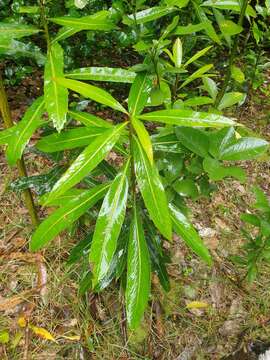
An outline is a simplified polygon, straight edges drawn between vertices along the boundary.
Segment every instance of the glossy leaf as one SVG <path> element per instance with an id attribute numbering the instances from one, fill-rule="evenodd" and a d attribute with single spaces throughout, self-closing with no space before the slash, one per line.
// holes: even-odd
<path id="1" fill-rule="evenodd" d="M 202 6 L 206 6 L 213 7 L 219 9 L 228 10 L 232 10 L 238 12 L 240 12 L 240 8 L 239 1 L 237 0 L 206 0 L 202 5 Z M 256 13 L 253 8 L 249 5 L 247 6 L 246 15 L 248 15 L 254 17 L 256 17 Z"/>
<path id="2" fill-rule="evenodd" d="M 75 34 L 81 30 L 79 28 L 67 27 L 65 26 L 61 28 L 57 34 L 53 40 L 52 38 L 51 44 L 55 44 L 53 43 L 58 42 L 67 38 Z"/>
<path id="3" fill-rule="evenodd" d="M 234 126 L 238 124 L 229 118 L 219 115 L 211 113 L 201 112 L 197 112 L 189 110 L 173 109 L 169 109 L 167 110 L 161 110 L 141 115 L 138 115 L 140 119 L 153 122 L 159 122 L 168 124 L 173 125 L 183 126 L 202 127 L 217 127 L 215 128 L 230 126 Z"/>
<path id="4" fill-rule="evenodd" d="M 146 104 L 152 88 L 152 81 L 147 73 L 139 73 L 136 77 L 131 87 L 128 99 L 128 104 L 129 112 L 134 116 L 140 114 L 144 108 Z"/>
<path id="5" fill-rule="evenodd" d="M 176 68 L 180 68 L 182 63 L 182 58 L 183 54 L 182 43 L 180 39 L 178 38 L 177 38 L 174 43 L 173 48 L 173 57 L 174 63 Z"/>
<path id="6" fill-rule="evenodd" d="M 212 47 L 213 46 L 208 46 L 210 47 L 207 47 L 199 51 L 187 61 L 184 65 L 184 67 L 186 67 L 190 64 L 198 59 L 207 53 Z"/>
<path id="7" fill-rule="evenodd" d="M 149 134 L 144 125 L 141 121 L 136 118 L 132 118 L 132 125 L 136 132 L 140 142 L 145 152 L 146 153 L 151 164 L 153 164 L 153 149 L 151 139 Z"/>
<path id="8" fill-rule="evenodd" d="M 80 122 L 86 126 L 89 127 L 94 127 L 111 128 L 113 125 L 110 123 L 106 121 L 101 118 L 91 114 L 85 112 L 73 111 L 68 111 L 69 115 L 74 119 Z"/>
<path id="9" fill-rule="evenodd" d="M 177 179 L 173 184 L 173 189 L 181 196 L 185 197 L 189 197 L 195 200 L 198 198 L 199 194 L 198 189 L 193 179 Z"/>
<path id="10" fill-rule="evenodd" d="M 34 190 L 38 195 L 42 195 L 47 192 L 50 191 L 55 183 L 63 173 L 64 171 L 64 167 L 62 166 L 56 166 L 50 171 L 44 174 L 24 177 L 20 177 L 18 178 L 10 184 L 10 189 L 17 192 L 22 191 L 28 188 L 30 188 Z"/>
<path id="11" fill-rule="evenodd" d="M 183 101 L 186 106 L 199 106 L 204 105 L 211 104 L 213 103 L 213 99 L 209 97 L 203 96 L 199 96 L 201 97 L 194 97 Z"/>
<path id="12" fill-rule="evenodd" d="M 209 150 L 212 156 L 218 159 L 220 159 L 221 155 L 224 150 L 228 146 L 236 140 L 234 128 L 230 127 L 228 128 L 221 129 L 219 130 L 211 133 L 210 137 L 209 135 L 210 145 Z"/>
<path id="13" fill-rule="evenodd" d="M 211 265 L 212 261 L 211 257 L 207 248 L 202 241 L 197 232 L 194 228 L 189 222 L 185 215 L 177 209 L 174 205 L 170 204 L 169 206 L 172 220 L 174 229 L 176 232 L 185 242 L 197 255 L 209 265 Z"/>
<path id="14" fill-rule="evenodd" d="M 197 24 L 189 24 L 186 26 L 179 26 L 174 30 L 175 35 L 186 35 L 190 34 L 195 33 L 197 32 L 205 29 L 205 24 L 203 23 L 199 23 Z"/>
<path id="15" fill-rule="evenodd" d="M 101 185 L 90 190 L 86 190 L 74 199 L 65 204 L 54 212 L 46 219 L 40 224 L 34 233 L 30 241 L 30 251 L 37 251 L 46 245 L 50 241 L 56 237 L 60 232 L 64 230 L 68 227 L 81 216 L 101 198 L 103 197 L 108 187 L 107 183 L 106 185 Z"/>
<path id="16" fill-rule="evenodd" d="M 78 183 L 100 163 L 105 157 L 112 148 L 119 138 L 121 132 L 126 125 L 126 123 L 124 123 L 107 130 L 93 141 L 91 143 L 74 161 L 65 173 L 59 180 L 55 185 L 51 192 L 48 196 L 46 204 L 53 200 L 59 196 Z"/>
<path id="17" fill-rule="evenodd" d="M 202 157 L 204 157 L 208 155 L 209 146 L 209 142 L 207 134 L 203 131 L 199 129 L 188 127 L 179 127 L 175 129 L 175 131 L 177 136 L 184 146 L 196 154 L 197 154 Z"/>
<path id="18" fill-rule="evenodd" d="M 88 84 L 75 80 L 63 78 L 64 77 L 60 78 L 62 77 L 56 79 L 58 84 L 67 88 L 68 88 L 73 91 L 77 92 L 87 98 L 89 98 L 95 101 L 104 105 L 106 105 L 114 109 L 122 112 L 127 113 L 125 109 L 123 107 L 111 94 L 104 90 L 92 85 Z"/>
<path id="19" fill-rule="evenodd" d="M 125 297 L 126 299 L 126 308 L 128 327 L 133 330 L 137 328 L 147 305 L 150 291 L 150 264 L 149 253 L 147 247 L 139 211 L 135 202 L 133 205 L 133 216 L 130 228 L 130 234 L 128 250 L 127 273 L 127 280 Z"/>
<path id="20" fill-rule="evenodd" d="M 206 33 L 212 41 L 216 42 L 217 44 L 221 45 L 221 43 L 220 39 L 215 30 L 215 29 L 212 24 L 207 17 L 203 9 L 197 2 L 198 1 L 193 0 L 192 3 L 198 18 L 200 22 L 204 24 L 204 29 Z"/>
<path id="21" fill-rule="evenodd" d="M 218 181 L 223 179 L 226 177 L 233 177 L 237 179 L 241 182 L 245 182 L 246 178 L 246 175 L 244 170 L 239 167 L 235 166 L 230 166 L 226 167 L 221 164 L 218 160 L 208 157 L 204 159 L 203 164 L 204 169 L 208 174 L 210 179 L 214 181 Z"/>
<path id="22" fill-rule="evenodd" d="M 232 78 L 236 81 L 241 84 L 245 81 L 245 76 L 244 74 L 240 68 L 235 66 L 232 66 L 231 70 Z"/>
<path id="23" fill-rule="evenodd" d="M 15 127 L 10 127 L 12 128 L 8 128 L 0 131 L 0 145 L 3 145 L 8 144 L 9 141 L 13 139 L 13 136 Z"/>
<path id="24" fill-rule="evenodd" d="M 146 154 L 143 149 L 140 143 L 135 136 L 133 139 L 134 154 L 135 168 L 136 178 L 145 204 L 152 220 L 163 236 L 170 240 L 172 235 L 171 222 L 169 214 L 167 200 L 166 195 L 157 170 L 154 164 L 152 166 L 149 161 Z"/>
<path id="25" fill-rule="evenodd" d="M 230 47 L 231 47 L 232 39 L 231 41 L 231 36 L 227 34 L 227 33 L 223 31 L 226 30 L 223 25 L 223 28 L 222 25 L 225 20 L 226 20 L 222 13 L 218 9 L 214 8 L 213 11 L 213 13 L 216 19 L 218 25 L 221 31 L 224 38 L 229 46 Z"/>
<path id="26" fill-rule="evenodd" d="M 44 65 L 45 61 L 45 57 L 42 53 L 39 47 L 36 46 L 31 43 L 26 44 L 20 41 L 15 40 L 6 38 L 1 41 L 0 42 L 0 55 L 5 53 L 5 56 L 11 56 L 11 57 L 15 56 L 18 58 L 23 57 L 30 58 L 34 59 L 37 63 L 39 65 Z"/>
<path id="27" fill-rule="evenodd" d="M 208 64 L 203 66 L 188 77 L 183 83 L 180 87 L 181 88 L 182 88 L 188 84 L 196 79 L 200 78 L 204 74 L 210 69 L 213 67 L 213 64 Z"/>
<path id="28" fill-rule="evenodd" d="M 70 17 L 70 16 L 51 18 L 49 20 L 59 25 L 75 29 L 78 29 L 78 31 L 85 30 L 92 30 L 107 31 L 111 30 L 115 28 L 115 26 L 108 18 L 109 12 L 107 11 L 102 11 L 95 14 L 78 18 Z"/>
<path id="29" fill-rule="evenodd" d="M 269 146 L 268 142 L 262 139 L 256 138 L 243 137 L 238 140 L 225 148 L 223 150 L 220 154 L 220 160 L 230 160 L 234 161 L 243 160 L 248 160 L 253 159 L 265 152 Z"/>
<path id="30" fill-rule="evenodd" d="M 51 46 L 47 56 L 47 60 L 45 65 L 44 82 L 44 93 L 45 105 L 50 119 L 53 123 L 57 130 L 59 131 L 63 128 L 66 121 L 66 117 L 68 109 L 68 93 L 67 89 L 60 84 L 56 82 L 56 78 L 63 76 L 63 70 L 64 64 L 63 51 L 61 47 L 58 43 L 51 44 Z"/>
<path id="31" fill-rule="evenodd" d="M 217 84 L 216 83 L 213 79 L 206 77 L 204 77 L 203 80 L 204 87 L 205 89 L 209 94 L 212 98 L 214 100 L 215 100 L 218 92 Z"/>
<path id="32" fill-rule="evenodd" d="M 106 130 L 106 129 L 99 127 L 80 127 L 62 132 L 60 134 L 54 133 L 50 135 L 43 137 L 37 142 L 36 147 L 38 150 L 49 153 L 54 152 L 77 148 L 80 147 L 84 147 L 90 144 L 94 140 L 98 137 L 102 135 Z"/>
<path id="33" fill-rule="evenodd" d="M 240 102 L 244 99 L 245 95 L 245 94 L 238 92 L 229 92 L 224 95 L 218 107 L 219 110 L 221 110 L 228 107 L 232 106 Z"/>
<path id="34" fill-rule="evenodd" d="M 128 70 L 119 68 L 101 67 L 87 67 L 83 68 L 76 69 L 64 75 L 70 79 L 83 80 L 89 80 L 98 81 L 113 82 L 128 83 L 132 83 L 136 77 L 136 73 Z"/>
<path id="35" fill-rule="evenodd" d="M 160 152 L 179 154 L 183 153 L 184 149 L 181 143 L 175 135 L 173 132 L 172 134 L 162 135 L 164 136 L 158 135 L 160 136 L 152 136 L 152 143 L 154 151 L 162 151 Z"/>
<path id="36" fill-rule="evenodd" d="M 130 161 L 128 160 L 125 165 L 123 170 L 118 174 L 112 183 L 105 197 L 98 216 L 93 237 L 89 258 L 90 263 L 93 264 L 93 281 L 92 279 L 93 289 L 104 277 L 108 271 L 117 246 L 117 242 L 125 216 L 126 207 L 128 192 L 128 173 Z"/>
<path id="37" fill-rule="evenodd" d="M 13 23 L 8 23 L 0 22 L 0 42 L 4 39 L 18 39 L 23 37 L 32 35 L 38 33 L 40 30 L 33 26 Z"/>
<path id="38" fill-rule="evenodd" d="M 139 24 L 143 24 L 152 21 L 156 20 L 176 10 L 174 7 L 166 6 L 158 6 L 150 8 L 143 10 L 134 14 L 129 15 L 124 18 L 123 23 L 127 25 L 131 25 L 135 20 L 136 18 L 136 23 Z"/>
<path id="39" fill-rule="evenodd" d="M 243 28 L 239 25 L 230 20 L 223 20 L 222 22 L 221 20 L 219 25 L 221 30 L 223 34 L 231 36 L 238 34 L 243 31 Z"/>
<path id="40" fill-rule="evenodd" d="M 6 154 L 9 165 L 13 166 L 21 157 L 24 149 L 33 134 L 38 127 L 43 124 L 42 117 L 44 110 L 44 101 L 43 97 L 39 97 L 39 98 L 35 100 L 32 104 L 27 110 L 22 119 L 18 124 L 13 127 L 12 137 L 9 141 L 8 150 L 7 148 Z"/>

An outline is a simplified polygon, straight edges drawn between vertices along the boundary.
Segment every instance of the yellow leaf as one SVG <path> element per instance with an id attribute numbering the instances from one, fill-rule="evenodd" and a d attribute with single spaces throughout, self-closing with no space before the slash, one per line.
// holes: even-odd
<path id="1" fill-rule="evenodd" d="M 20 316 L 17 322 L 19 326 L 23 328 L 26 327 L 27 323 L 25 317 L 21 316 L 21 318 Z"/>
<path id="2" fill-rule="evenodd" d="M 193 301 L 189 303 L 188 303 L 186 307 L 189 309 L 199 309 L 206 308 L 210 305 L 208 303 L 199 301 Z"/>
<path id="3" fill-rule="evenodd" d="M 236 130 L 235 133 L 236 139 L 240 139 L 242 137 Z"/>
<path id="4" fill-rule="evenodd" d="M 50 332 L 49 333 L 46 329 L 39 327 L 35 327 L 37 326 L 30 325 L 31 330 L 38 336 L 44 339 L 56 342 L 55 338 L 52 336 Z"/>
<path id="5" fill-rule="evenodd" d="M 62 335 L 61 338 L 62 338 L 73 341 L 79 341 L 80 340 L 80 336 L 79 335 L 69 336 Z"/>

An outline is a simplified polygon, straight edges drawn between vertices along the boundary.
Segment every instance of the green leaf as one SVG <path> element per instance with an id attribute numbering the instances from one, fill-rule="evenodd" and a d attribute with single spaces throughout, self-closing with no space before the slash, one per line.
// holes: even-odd
<path id="1" fill-rule="evenodd" d="M 104 105 L 106 105 L 116 110 L 120 111 L 124 113 L 128 113 L 127 112 L 123 107 L 111 94 L 104 90 L 92 85 L 81 82 L 76 80 L 62 78 L 58 78 L 56 79 L 58 84 L 76 92 L 77 92 L 87 98 L 89 98 L 95 101 Z"/>
<path id="2" fill-rule="evenodd" d="M 172 6 L 176 6 L 180 8 L 186 7 L 188 5 L 189 1 L 190 0 L 166 0 L 167 5 Z"/>
<path id="3" fill-rule="evenodd" d="M 126 125 L 126 123 L 124 123 L 107 130 L 93 141 L 90 144 L 75 160 L 65 173 L 54 186 L 50 194 L 49 194 L 45 204 L 49 204 L 53 200 L 59 196 L 78 183 L 100 163 L 105 157 L 112 148 L 119 138 L 121 132 Z"/>
<path id="4" fill-rule="evenodd" d="M 219 24 L 221 30 L 223 34 L 223 35 L 227 35 L 232 36 L 241 33 L 243 30 L 243 28 L 239 25 L 230 20 L 221 20 Z"/>
<path id="5" fill-rule="evenodd" d="M 109 12 L 107 11 L 100 11 L 95 14 L 78 18 L 74 18 L 69 16 L 53 18 L 50 18 L 49 20 L 59 25 L 61 25 L 70 28 L 77 29 L 78 31 L 87 30 L 92 30 L 107 31 L 111 30 L 115 28 L 115 26 L 108 18 Z"/>
<path id="6" fill-rule="evenodd" d="M 246 175 L 244 170 L 239 167 L 235 166 L 224 167 L 221 164 L 218 160 L 208 157 L 204 159 L 203 164 L 204 169 L 208 174 L 210 179 L 214 181 L 218 181 L 223 179 L 226 177 L 233 177 L 237 179 L 241 182 L 245 182 L 246 180 Z"/>
<path id="7" fill-rule="evenodd" d="M 14 133 L 15 126 L 13 126 L 13 127 L 5 129 L 1 131 L 0 132 L 0 145 L 3 145 L 8 144 L 10 140 L 12 140 Z"/>
<path id="8" fill-rule="evenodd" d="M 194 200 L 196 200 L 198 198 L 199 194 L 198 189 L 195 183 L 192 179 L 181 179 L 183 180 L 177 179 L 173 184 L 173 189 L 180 195 L 186 197 L 190 197 Z"/>
<path id="9" fill-rule="evenodd" d="M 140 119 L 153 122 L 159 122 L 168 124 L 172 125 L 198 127 L 217 127 L 215 128 L 230 126 L 234 126 L 238 124 L 229 118 L 219 115 L 211 113 L 201 112 L 197 112 L 189 110 L 175 109 L 170 109 L 166 110 L 161 110 L 141 115 L 138 115 Z"/>
<path id="10" fill-rule="evenodd" d="M 5 56 L 12 56 L 10 57 L 16 56 L 17 58 L 21 57 L 32 58 L 36 61 L 38 65 L 44 65 L 45 61 L 45 57 L 41 52 L 40 48 L 36 46 L 31 43 L 26 44 L 20 41 L 17 41 L 13 39 L 3 39 L 0 43 L 0 55 L 5 53 Z"/>
<path id="11" fill-rule="evenodd" d="M 233 79 L 239 83 L 242 84 L 245 80 L 245 76 L 241 69 L 240 68 L 233 65 L 231 69 L 231 74 Z"/>
<path id="12" fill-rule="evenodd" d="M 252 206 L 255 208 L 261 211 L 268 213 L 270 212 L 270 202 L 268 198 L 264 192 L 257 186 L 256 186 L 252 189 L 256 199 L 256 203 Z"/>
<path id="13" fill-rule="evenodd" d="M 29 188 L 33 189 L 38 195 L 42 195 L 47 192 L 50 191 L 55 183 L 63 173 L 64 171 L 64 167 L 62 166 L 57 166 L 48 172 L 44 174 L 31 176 L 21 177 L 17 178 L 15 181 L 11 182 L 10 186 L 9 186 L 12 191 L 22 191 Z"/>
<path id="14" fill-rule="evenodd" d="M 241 220 L 254 226 L 259 227 L 260 227 L 261 224 L 260 219 L 259 217 L 253 214 L 245 213 L 246 214 L 241 214 L 241 217 L 240 215 Z"/>
<path id="15" fill-rule="evenodd" d="M 269 143 L 263 139 L 247 137 L 243 137 L 238 140 L 223 149 L 223 150 L 220 154 L 220 159 L 223 160 L 239 161 L 240 160 L 248 160 L 253 159 L 265 152 L 269 146 Z"/>
<path id="16" fill-rule="evenodd" d="M 196 1 L 192 1 L 192 3 L 198 18 L 200 22 L 204 24 L 204 30 L 211 40 L 221 45 L 221 43 L 220 39 L 215 30 L 215 29 L 212 24 L 207 17 L 207 16 L 204 11 L 201 7 Z"/>
<path id="17" fill-rule="evenodd" d="M 40 224 L 34 233 L 30 241 L 30 251 L 37 251 L 42 248 L 50 241 L 56 237 L 57 235 L 68 227 L 87 211 L 91 207 L 101 198 L 103 197 L 107 190 L 109 185 L 105 184 L 106 185 L 101 185 L 90 190 L 86 190 L 74 199 L 63 205 L 49 216 L 49 217 Z"/>
<path id="18" fill-rule="evenodd" d="M 133 117 L 132 120 L 132 125 L 136 132 L 142 146 L 145 152 L 146 153 L 151 164 L 153 164 L 153 149 L 151 140 L 150 136 L 148 132 L 145 128 L 143 123 L 139 120 L 138 119 Z"/>
<path id="19" fill-rule="evenodd" d="M 209 150 L 212 156 L 218 159 L 220 159 L 221 155 L 225 148 L 236 140 L 234 128 L 230 127 L 228 128 L 220 129 L 220 130 L 212 132 L 210 136 L 209 135 L 210 145 Z"/>
<path id="20" fill-rule="evenodd" d="M 218 107 L 219 110 L 221 110 L 228 107 L 232 106 L 242 101 L 245 96 L 245 94 L 238 92 L 229 92 L 224 95 Z"/>
<path id="21" fill-rule="evenodd" d="M 208 154 L 209 146 L 209 142 L 207 134 L 203 131 L 199 129 L 188 127 L 178 127 L 174 130 L 178 138 L 186 148 L 187 148 L 196 154 L 197 154 L 202 157 L 206 157 Z"/>
<path id="22" fill-rule="evenodd" d="M 219 9 L 228 10 L 232 10 L 238 12 L 240 12 L 240 8 L 239 1 L 237 0 L 207 0 L 209 1 L 205 1 L 201 6 L 213 7 Z M 248 15 L 254 17 L 256 17 L 256 13 L 254 9 L 249 5 L 247 6 L 246 15 Z"/>
<path id="23" fill-rule="evenodd" d="M 75 34 L 81 30 L 78 28 L 66 27 L 62 27 L 59 31 L 56 36 L 51 42 L 51 44 L 55 44 L 53 43 L 58 42 L 67 38 Z"/>
<path id="24" fill-rule="evenodd" d="M 91 114 L 84 112 L 72 111 L 68 111 L 69 115 L 74 119 L 80 122 L 86 126 L 89 127 L 93 127 L 110 128 L 113 126 L 112 124 L 106 121 L 101 118 Z"/>
<path id="25" fill-rule="evenodd" d="M 174 32 L 175 35 L 188 35 L 205 29 L 205 25 L 204 23 L 201 23 L 197 24 L 189 24 L 185 26 L 178 26 Z"/>
<path id="26" fill-rule="evenodd" d="M 231 41 L 231 36 L 229 35 L 225 32 L 223 31 L 225 30 L 223 26 L 222 28 L 222 23 L 226 20 L 222 13 L 218 10 L 214 8 L 213 11 L 213 13 L 215 17 L 219 27 L 226 41 L 229 46 L 230 47 L 231 47 L 232 39 Z"/>
<path id="27" fill-rule="evenodd" d="M 192 74 L 184 81 L 180 87 L 181 88 L 182 88 L 191 82 L 198 78 L 203 77 L 201 76 L 207 72 L 207 71 L 213 67 L 213 64 L 208 64 L 203 66 Z"/>
<path id="28" fill-rule="evenodd" d="M 23 37 L 32 35 L 38 33 L 40 30 L 33 26 L 18 24 L 12 23 L 8 23 L 0 22 L 0 41 L 2 42 L 3 39 L 18 39 Z"/>
<path id="29" fill-rule="evenodd" d="M 53 123 L 57 130 L 57 131 L 61 131 L 66 121 L 66 116 L 68 109 L 68 93 L 67 89 L 60 84 L 56 82 L 56 78 L 63 76 L 63 69 L 64 65 L 63 50 L 58 43 L 51 44 L 51 46 L 47 56 L 47 60 L 45 65 L 44 80 L 44 93 L 45 105 L 49 115 L 49 118 Z"/>
<path id="30" fill-rule="evenodd" d="M 127 320 L 129 328 L 133 330 L 137 328 L 141 320 L 148 301 L 150 290 L 150 260 L 141 220 L 141 216 L 134 201 L 133 208 L 133 216 L 130 230 L 130 234 L 128 250 L 127 273 L 127 281 L 125 297 L 126 299 L 126 304 Z"/>
<path id="31" fill-rule="evenodd" d="M 43 97 L 39 97 L 39 98 L 35 100 L 29 108 L 28 108 L 21 121 L 13 127 L 12 139 L 9 139 L 8 148 L 6 154 L 9 165 L 15 165 L 17 161 L 21 158 L 23 151 L 28 142 L 35 131 L 43 123 L 42 116 L 44 112 L 44 101 Z"/>
<path id="32" fill-rule="evenodd" d="M 136 77 L 131 87 L 128 99 L 128 105 L 129 111 L 133 116 L 136 115 L 140 114 L 144 108 L 146 104 L 152 88 L 152 81 L 148 75 L 147 73 L 139 73 Z"/>
<path id="33" fill-rule="evenodd" d="M 174 43 L 173 48 L 173 56 L 174 64 L 176 68 L 180 68 L 182 63 L 182 58 L 183 54 L 182 43 L 180 39 L 178 38 L 177 38 Z"/>
<path id="34" fill-rule="evenodd" d="M 149 161 L 146 154 L 137 138 L 133 136 L 134 155 L 135 167 L 135 171 L 138 184 L 145 204 L 152 220 L 163 236 L 170 240 L 172 235 L 171 222 L 169 214 L 167 201 L 165 192 L 162 184 L 157 170 L 154 164 L 152 166 Z"/>
<path id="35" fill-rule="evenodd" d="M 132 14 L 127 16 L 123 19 L 123 23 L 127 25 L 130 25 L 134 23 L 136 18 L 136 23 L 139 24 L 143 24 L 160 18 L 176 10 L 174 7 L 167 6 L 161 7 L 163 6 L 157 6 L 155 7 L 149 8 L 136 13 L 134 15 Z"/>
<path id="36" fill-rule="evenodd" d="M 154 151 L 159 151 L 167 153 L 181 154 L 184 150 L 181 144 L 181 143 L 174 134 L 166 134 L 168 135 L 160 136 L 152 136 L 153 147 Z"/>
<path id="37" fill-rule="evenodd" d="M 60 134 L 56 133 L 43 137 L 37 142 L 36 147 L 38 150 L 49 153 L 82 147 L 84 147 L 88 145 L 94 140 L 98 137 L 102 135 L 106 130 L 106 129 L 99 127 L 94 127 L 90 128 L 84 127 L 80 127 L 62 132 Z"/>
<path id="38" fill-rule="evenodd" d="M 186 67 L 191 63 L 195 61 L 207 53 L 212 47 L 213 46 L 208 46 L 210 47 L 207 47 L 199 51 L 187 61 L 184 65 L 184 67 Z"/>
<path id="39" fill-rule="evenodd" d="M 128 70 L 119 68 L 101 67 L 86 67 L 82 68 L 76 69 L 66 74 L 65 73 L 65 77 L 78 80 L 89 80 L 98 81 L 113 82 L 128 83 L 132 83 L 136 77 L 136 73 Z"/>
<path id="40" fill-rule="evenodd" d="M 201 97 L 194 97 L 183 101 L 186 106 L 199 106 L 204 105 L 211 104 L 213 103 L 213 99 L 209 97 L 203 96 L 199 96 Z"/>
<path id="41" fill-rule="evenodd" d="M 90 263 L 93 264 L 93 289 L 104 277 L 108 272 L 117 246 L 117 242 L 125 216 L 128 192 L 128 178 L 127 174 L 129 169 L 130 162 L 128 159 L 123 169 L 115 178 L 110 187 L 108 192 L 105 197 L 98 216 L 93 237 L 89 258 Z"/>
<path id="42" fill-rule="evenodd" d="M 6 330 L 1 330 L 0 333 L 0 344 L 7 344 L 10 340 L 9 332 Z"/>
<path id="43" fill-rule="evenodd" d="M 194 252 L 196 254 L 209 265 L 212 265 L 212 260 L 207 248 L 202 241 L 197 232 L 182 212 L 179 211 L 174 205 L 170 204 L 169 206 L 172 220 L 174 229 L 176 232 Z"/>
<path id="44" fill-rule="evenodd" d="M 212 79 L 208 77 L 203 77 L 203 82 L 205 90 L 207 91 L 212 98 L 214 100 L 215 100 L 218 92 L 218 90 L 216 82 Z"/>

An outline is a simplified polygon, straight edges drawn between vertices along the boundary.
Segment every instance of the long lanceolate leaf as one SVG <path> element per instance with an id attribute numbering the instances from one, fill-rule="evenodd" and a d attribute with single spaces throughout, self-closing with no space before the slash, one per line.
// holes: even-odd
<path id="1" fill-rule="evenodd" d="M 127 161 L 123 169 L 116 177 L 111 185 L 109 190 L 105 197 L 99 213 L 93 237 L 91 249 L 89 257 L 90 263 L 93 263 L 93 288 L 101 281 L 108 271 L 117 246 L 117 240 L 124 220 L 128 193 L 128 178 L 127 174 L 129 167 L 129 161 Z"/>
<path id="2" fill-rule="evenodd" d="M 88 67 L 76 69 L 64 75 L 70 79 L 83 80 L 89 80 L 98 81 L 113 82 L 128 83 L 132 83 L 136 77 L 136 73 L 128 70 L 119 68 L 101 67 Z"/>
<path id="3" fill-rule="evenodd" d="M 131 24 L 132 24 L 135 20 L 137 24 L 142 24 L 146 23 L 150 21 L 153 21 L 162 17 L 176 10 L 177 9 L 171 6 L 157 6 L 144 10 L 140 11 L 133 15 L 134 14 L 128 15 L 125 19 L 124 17 L 123 23 L 130 25 Z"/>
<path id="4" fill-rule="evenodd" d="M 60 84 L 56 82 L 56 78 L 63 76 L 63 68 L 64 64 L 63 55 L 63 51 L 61 47 L 58 43 L 53 43 L 48 51 L 47 60 L 45 65 L 44 82 L 44 90 L 45 104 L 49 115 L 49 119 L 51 120 L 58 131 L 62 129 L 66 121 L 66 117 L 68 108 L 68 90 Z"/>
<path id="5" fill-rule="evenodd" d="M 170 240 L 172 233 L 172 226 L 168 208 L 167 200 L 166 195 L 157 170 L 155 166 L 150 163 L 140 143 L 136 137 L 133 138 L 134 152 L 134 156 L 136 177 L 143 199 L 151 218 L 155 225 L 163 236 Z"/>
<path id="6" fill-rule="evenodd" d="M 171 203 L 169 206 L 174 229 L 176 232 L 194 252 L 208 264 L 211 266 L 212 260 L 207 248 L 204 244 L 196 231 L 193 226 L 189 222 L 185 215 L 181 212 L 174 206 Z"/>
<path id="7" fill-rule="evenodd" d="M 74 119 L 80 122 L 86 126 L 89 127 L 94 127 L 111 128 L 112 126 L 112 124 L 106 121 L 101 118 L 91 114 L 85 112 L 73 111 L 69 111 L 69 115 Z"/>
<path id="8" fill-rule="evenodd" d="M 189 110 L 171 109 L 166 110 L 161 110 L 141 115 L 138 116 L 140 119 L 149 121 L 158 122 L 174 125 L 182 126 L 205 127 L 212 127 L 217 128 L 229 126 L 234 126 L 239 125 L 231 119 L 220 115 L 210 113 L 202 112 L 197 112 Z"/>
<path id="9" fill-rule="evenodd" d="M 129 112 L 134 116 L 140 114 L 141 112 L 144 108 L 146 104 L 152 88 L 152 82 L 147 73 L 143 73 L 137 75 L 131 87 L 128 100 L 128 104 Z"/>
<path id="10" fill-rule="evenodd" d="M 133 208 L 133 217 L 130 229 L 130 234 L 128 250 L 127 272 L 126 301 L 126 308 L 128 325 L 131 329 L 135 329 L 139 324 L 142 317 L 148 301 L 150 289 L 150 260 L 141 220 L 140 215 L 135 202 Z"/>
<path id="11" fill-rule="evenodd" d="M 96 187 L 90 190 L 86 190 L 79 195 L 74 198 L 51 214 L 47 219 L 42 222 L 36 230 L 31 239 L 30 243 L 30 247 L 31 251 L 36 251 L 40 249 L 46 245 L 50 241 L 56 237 L 60 232 L 64 230 L 69 226 L 81 216 L 100 199 L 103 197 L 107 190 L 109 185 L 105 184 Z"/>
<path id="12" fill-rule="evenodd" d="M 12 136 L 9 140 L 8 148 L 6 154 L 9 165 L 15 165 L 17 160 L 20 159 L 24 149 L 26 145 L 37 128 L 43 123 L 41 118 L 44 112 L 44 101 L 43 97 L 38 97 L 40 98 L 36 99 L 28 109 L 19 123 L 12 128 L 13 131 Z"/>
<path id="13" fill-rule="evenodd" d="M 40 30 L 32 26 L 10 23 L 6 23 L 0 22 L 0 42 L 4 39 L 11 39 L 20 38 L 38 33 Z"/>
<path id="14" fill-rule="evenodd" d="M 49 194 L 45 204 L 49 204 L 53 200 L 59 196 L 78 183 L 100 163 L 105 157 L 112 148 L 119 138 L 122 131 L 126 124 L 124 123 L 107 130 L 101 135 L 92 142 L 75 160 L 65 173 L 54 186 L 50 194 Z"/>
<path id="15" fill-rule="evenodd" d="M 56 133 L 43 137 L 38 143 L 37 141 L 36 148 L 44 152 L 53 152 L 62 151 L 67 149 L 71 149 L 79 147 L 84 147 L 90 144 L 96 138 L 104 133 L 104 129 L 100 127 L 94 127 L 90 128 L 84 127 L 80 127 L 62 132 L 60 134 Z"/>
<path id="16" fill-rule="evenodd" d="M 95 86 L 88 84 L 75 80 L 63 78 L 59 77 L 61 78 L 57 78 L 57 82 L 58 84 L 76 92 L 84 96 L 104 105 L 106 105 L 114 109 L 122 112 L 127 113 L 127 112 L 119 102 L 115 99 L 114 99 L 112 95 L 106 91 Z"/>

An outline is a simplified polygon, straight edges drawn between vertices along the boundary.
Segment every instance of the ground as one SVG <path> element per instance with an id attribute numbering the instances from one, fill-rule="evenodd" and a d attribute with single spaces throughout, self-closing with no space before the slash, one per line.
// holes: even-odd
<path id="1" fill-rule="evenodd" d="M 173 244 L 166 244 L 173 255 L 169 269 L 172 290 L 166 294 L 160 289 L 157 280 L 153 278 L 152 295 L 144 321 L 137 332 L 129 335 L 128 344 L 124 343 L 122 296 L 114 283 L 108 290 L 97 296 L 90 293 L 84 298 L 78 297 L 77 268 L 70 270 L 65 263 L 70 249 L 77 242 L 74 234 L 62 234 L 43 252 L 37 255 L 28 253 L 27 244 L 32 230 L 27 212 L 24 207 L 21 196 L 8 190 L 8 183 L 17 176 L 16 171 L 7 167 L 3 152 L 0 157 L 1 182 L 0 187 L 1 205 L 0 214 L 0 337 L 9 334 L 9 342 L 0 346 L 0 358 L 16 360 L 69 359 L 102 359 L 106 360 L 127 359 L 158 359 L 163 360 L 219 359 L 235 351 L 241 350 L 234 359 L 253 359 L 244 353 L 260 340 L 264 343 L 270 336 L 270 295 L 269 265 L 262 266 L 258 279 L 251 285 L 240 281 L 245 272 L 231 263 L 230 256 L 240 252 L 244 241 L 240 229 L 242 224 L 239 218 L 241 213 L 246 211 L 254 201 L 251 188 L 256 182 L 270 196 L 270 164 L 263 160 L 241 164 L 249 174 L 247 183 L 241 184 L 237 181 L 229 179 L 218 184 L 218 189 L 211 199 L 203 199 L 191 204 L 193 222 L 210 248 L 215 260 L 213 268 L 209 268 L 191 254 L 180 239 L 175 236 Z M 261 134 L 265 139 L 270 139 L 270 130 L 269 126 L 270 108 L 266 98 L 266 89 L 270 87 L 267 81 L 262 89 L 255 92 L 243 107 L 234 109 L 234 115 L 245 125 Z M 36 96 L 40 87 L 28 81 L 19 88 L 9 92 L 13 118 L 19 118 L 31 96 Z M 27 152 L 26 161 L 29 173 L 36 174 L 40 168 L 46 167 L 46 162 L 36 155 Z M 193 301 L 201 302 L 198 309 L 186 307 Z M 25 327 L 25 321 L 30 323 Z"/>

